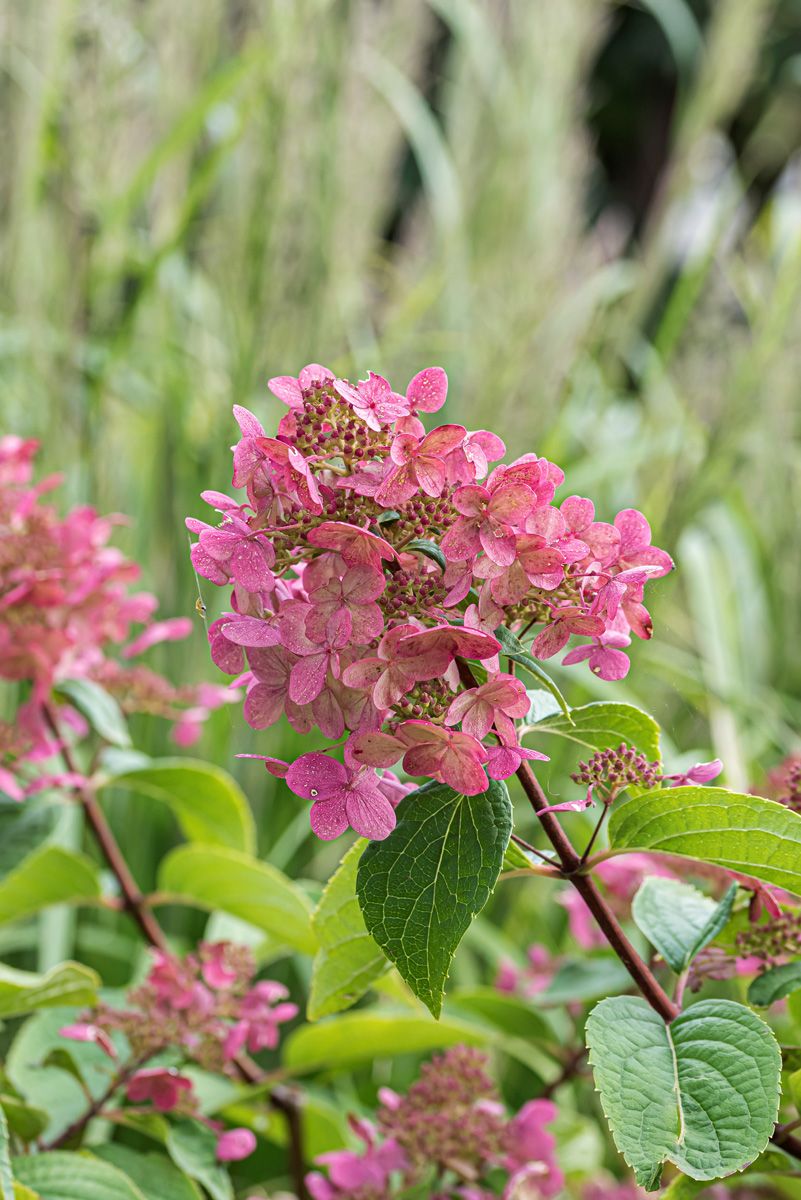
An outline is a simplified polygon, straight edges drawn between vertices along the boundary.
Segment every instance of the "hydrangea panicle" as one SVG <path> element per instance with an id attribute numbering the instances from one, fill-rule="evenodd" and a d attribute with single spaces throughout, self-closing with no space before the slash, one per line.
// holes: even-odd
<path id="1" fill-rule="evenodd" d="M 247 409 L 234 411 L 242 435 L 234 450 L 233 487 L 246 489 L 244 499 L 205 493 L 220 519 L 215 527 L 190 517 L 186 524 L 199 537 L 192 551 L 195 568 L 215 585 L 231 587 L 230 613 L 208 630 L 213 660 L 246 686 L 245 718 L 256 729 L 268 728 L 284 714 L 299 733 L 318 730 L 328 742 L 345 736 L 344 766 L 325 758 L 326 779 L 306 777 L 314 755 L 304 755 L 287 780 L 296 794 L 313 801 L 312 825 L 321 837 L 333 837 L 350 826 L 372 838 L 386 837 L 395 824 L 391 807 L 382 803 L 374 771 L 401 761 L 407 774 L 439 781 L 466 795 L 485 791 L 488 777 L 505 779 L 527 759 L 543 757 L 520 746 L 518 725 L 530 708 L 523 682 L 501 668 L 502 646 L 493 634 L 500 625 L 530 636 L 532 654 L 548 659 L 579 637 L 564 662 L 588 660 L 591 669 L 605 680 L 624 677 L 631 637 L 650 638 L 652 625 L 642 600 L 648 582 L 672 569 L 670 557 L 651 544 L 650 528 L 641 513 L 626 509 L 610 523 L 598 522 L 592 502 L 577 495 L 555 500 L 565 475 L 557 465 L 533 453 L 499 464 L 506 447 L 495 434 L 450 423 L 426 429 L 419 416 L 439 411 L 447 397 L 447 376 L 440 367 L 425 368 L 401 392 L 373 371 L 354 384 L 318 364 L 309 364 L 296 376 L 276 376 L 268 388 L 287 408 L 273 437 Z"/>

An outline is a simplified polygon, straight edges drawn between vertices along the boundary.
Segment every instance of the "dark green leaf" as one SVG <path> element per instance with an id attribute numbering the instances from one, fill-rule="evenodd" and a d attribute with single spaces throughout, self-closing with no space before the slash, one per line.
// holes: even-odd
<path id="1" fill-rule="evenodd" d="M 728 1000 L 704 1000 L 690 1007 L 667 1025 L 643 998 L 624 996 L 601 1000 L 587 1019 L 586 1034 L 597 1087 L 616 1144 L 643 1187 L 657 1189 L 663 1165 L 668 1160 L 694 1180 L 713 1180 L 741 1170 L 766 1148 L 778 1114 L 781 1056 L 770 1028 L 748 1008 Z"/>
<path id="2" fill-rule="evenodd" d="M 406 796 L 397 809 L 397 826 L 386 840 L 369 844 L 358 867 L 357 890 L 367 929 L 415 993 L 437 1017 L 441 1010 L 445 982 L 455 950 L 475 916 L 481 911 L 496 884 L 511 831 L 511 805 L 505 784 L 489 780 L 487 791 L 476 796 L 462 797 L 445 785 L 427 786 Z"/>
<path id="3" fill-rule="evenodd" d="M 749 987 L 748 994 L 749 1003 L 759 1007 L 766 1007 L 800 989 L 801 989 L 801 958 L 768 970 L 753 980 Z"/>
<path id="4" fill-rule="evenodd" d="M 54 688 L 55 694 L 65 700 L 82 714 L 96 733 L 105 741 L 115 746 L 126 747 L 132 745 L 125 718 L 116 700 L 98 684 L 88 679 L 61 680 Z"/>
<path id="5" fill-rule="evenodd" d="M 676 974 L 683 972 L 697 954 L 719 934 L 729 920 L 737 890 L 737 883 L 731 886 L 719 904 L 691 885 L 674 879 L 651 876 L 643 881 L 632 903 L 632 915 L 637 925 Z"/>
<path id="6" fill-rule="evenodd" d="M 44 1109 L 27 1104 L 18 1097 L 0 1093 L 0 1106 L 5 1114 L 10 1131 L 23 1142 L 28 1143 L 33 1141 L 41 1135 L 50 1123 L 50 1116 Z"/>
<path id="7" fill-rule="evenodd" d="M 613 810 L 609 827 L 610 846 L 616 852 L 645 851 L 660 852 L 711 863 L 743 873 L 801 895 L 801 816 L 779 804 L 754 795 L 734 793 L 721 788 L 689 786 L 645 791 Z"/>
<path id="8" fill-rule="evenodd" d="M 536 659 L 528 652 L 513 632 L 503 626 L 494 630 L 494 635 L 501 645 L 503 654 L 516 663 L 524 667 L 557 701 L 563 713 L 563 719 L 570 724 L 571 720 L 571 711 L 563 695 L 558 687 Z"/>
<path id="9" fill-rule="evenodd" d="M 367 843 L 361 838 L 347 852 L 325 888 L 312 917 L 312 923 L 320 948 L 315 956 L 306 1017 L 312 1021 L 340 1011 L 356 1002 L 376 979 L 385 972 L 389 965 L 386 957 L 367 931 L 356 893 L 356 877 L 359 860 Z"/>
<path id="10" fill-rule="evenodd" d="M 406 549 L 410 551 L 418 551 L 436 563 L 444 573 L 447 566 L 447 561 L 444 554 L 439 546 L 435 543 L 426 539 L 414 539 L 408 545 Z"/>
<path id="11" fill-rule="evenodd" d="M 12 871 L 51 835 L 59 818 L 59 806 L 42 798 L 33 798 L 21 803 L 0 798 L 0 880 Z"/>

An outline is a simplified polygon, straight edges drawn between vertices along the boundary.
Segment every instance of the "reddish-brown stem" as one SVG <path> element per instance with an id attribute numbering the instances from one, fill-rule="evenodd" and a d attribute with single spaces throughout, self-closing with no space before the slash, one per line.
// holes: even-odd
<path id="1" fill-rule="evenodd" d="M 601 930 L 637 985 L 644 998 L 666 1022 L 672 1021 L 680 1011 L 661 986 L 647 965 L 630 942 L 606 901 L 590 876 L 581 873 L 582 861 L 553 813 L 547 811 L 548 801 L 528 762 L 523 762 L 518 769 L 517 776 L 529 801 L 559 857 L 563 874 L 571 882 L 587 905 Z"/>
<path id="2" fill-rule="evenodd" d="M 154 948 L 169 953 L 166 936 L 129 869 L 115 836 L 91 787 L 78 785 L 74 788 L 102 854 L 118 882 L 124 908 L 136 923 L 146 940 Z M 269 1102 L 286 1120 L 289 1145 L 288 1152 L 291 1177 L 299 1200 L 307 1200 L 301 1112 L 293 1092 L 282 1084 L 267 1092 Z M 120 1085 L 141 1064 L 135 1064 L 117 1077 L 108 1090 L 47 1149 L 56 1148 L 81 1133 L 90 1120 L 100 1112 Z M 56 715 L 49 706 L 45 706 L 44 715 L 60 749 L 61 756 L 69 772 L 76 775 L 82 774 L 69 746 L 61 734 Z M 261 1080 L 262 1072 L 256 1063 L 246 1055 L 240 1055 L 234 1063 L 243 1081 L 254 1084 Z"/>
<path id="3" fill-rule="evenodd" d="M 108 1087 L 98 1098 L 94 1099 L 81 1116 L 74 1121 L 55 1138 L 41 1147 L 43 1151 L 56 1150 L 69 1145 L 78 1140 L 91 1120 L 104 1110 L 116 1091 L 124 1085 L 148 1059 L 144 1058 L 128 1064 L 115 1075 Z"/>

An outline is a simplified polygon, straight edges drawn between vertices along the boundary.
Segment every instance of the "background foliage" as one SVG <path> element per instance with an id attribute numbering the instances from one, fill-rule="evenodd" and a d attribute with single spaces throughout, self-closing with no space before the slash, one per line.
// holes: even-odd
<path id="1" fill-rule="evenodd" d="M 689 762 L 707 749 L 725 760 L 727 786 L 744 791 L 798 743 L 801 703 L 798 514 L 801 497 L 798 384 L 801 353 L 801 4 L 796 0 L 561 0 L 280 0 L 6 0 L 0 9 L 0 214 L 0 383 L 4 429 L 43 438 L 45 466 L 66 472 L 69 497 L 131 516 L 118 541 L 138 561 L 167 613 L 192 614 L 198 592 L 189 564 L 184 514 L 201 512 L 199 491 L 228 479 L 232 402 L 251 406 L 270 426 L 280 413 L 265 380 L 314 358 L 355 377 L 369 366 L 403 383 L 421 366 L 440 362 L 451 377 L 451 399 L 441 418 L 496 428 L 515 452 L 533 448 L 567 468 L 574 490 L 595 496 L 602 517 L 627 504 L 642 508 L 680 568 L 655 595 L 656 640 L 635 650 L 632 677 L 620 686 L 574 677 L 571 701 L 618 698 L 644 704 Z M 290 874 L 325 879 L 340 854 L 309 839 L 306 811 L 255 764 L 236 764 L 238 750 L 294 756 L 297 740 L 288 729 L 256 736 L 232 708 L 214 714 L 197 754 L 235 771 L 255 809 L 260 849 Z M 57 910 L 33 924 L 1 931 L 2 956 L 44 968 L 75 952 L 113 983 L 129 976 L 131 933 L 113 913 L 66 917 Z M 143 885 L 153 885 L 158 860 L 177 838 L 170 814 L 122 791 L 112 809 L 116 830 Z M 466 985 L 486 979 L 486 963 L 525 939 L 538 888 L 491 902 L 501 935 L 471 931 L 455 977 Z M 162 662 L 174 680 L 212 678 L 200 615 L 194 640 L 162 649 Z M 143 722 L 136 743 L 155 753 L 168 751 L 166 731 Z M 199 934 L 202 918 L 167 913 L 174 931 Z"/>

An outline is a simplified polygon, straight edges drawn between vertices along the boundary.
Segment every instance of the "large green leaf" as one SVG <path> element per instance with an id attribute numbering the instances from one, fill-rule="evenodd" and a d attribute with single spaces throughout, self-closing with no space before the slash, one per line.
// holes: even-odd
<path id="1" fill-rule="evenodd" d="M 95 903 L 101 898 L 99 874 L 94 864 L 83 855 L 53 845 L 44 847 L 34 852 L 0 882 L 0 922 L 14 920 L 37 912 L 53 904 L 62 903 L 72 904 Z"/>
<path id="2" fill-rule="evenodd" d="M 749 987 L 748 994 L 749 1003 L 759 1007 L 767 1007 L 773 1003 L 801 989 L 801 960 L 796 960 L 768 970 L 753 980 Z"/>
<path id="3" fill-rule="evenodd" d="M 571 711 L 562 693 L 556 684 L 542 667 L 540 663 L 530 654 L 512 631 L 502 625 L 494 631 L 494 635 L 501 645 L 504 656 L 521 666 L 545 689 L 552 695 L 557 702 L 562 712 L 562 718 L 569 724 L 571 720 Z"/>
<path id="4" fill-rule="evenodd" d="M 445 785 L 426 786 L 404 797 L 397 809 L 397 826 L 386 840 L 369 844 L 361 859 L 357 876 L 357 891 L 367 929 L 415 993 L 437 1017 L 441 1011 L 445 980 L 456 949 L 468 926 L 485 905 L 498 879 L 512 827 L 510 799 L 505 784 L 489 780 L 487 791 L 475 796 L 461 796 Z"/>
<path id="5" fill-rule="evenodd" d="M 28 1104 L 17 1096 L 13 1096 L 4 1092 L 0 1094 L 0 1105 L 8 1123 L 9 1130 L 24 1143 L 30 1143 L 36 1139 L 47 1129 L 50 1122 L 50 1114 L 39 1107 Z"/>
<path id="6" fill-rule="evenodd" d="M 387 958 L 367 931 L 356 893 L 356 877 L 359 860 L 368 842 L 360 838 L 347 852 L 324 890 L 312 917 L 312 923 L 320 948 L 314 958 L 307 1016 L 312 1021 L 340 1011 L 356 1002 L 389 965 Z"/>
<path id="7" fill-rule="evenodd" d="M 100 981 L 96 973 L 81 964 L 69 961 L 53 967 L 47 972 L 42 974 L 24 971 L 0 964 L 0 1018 L 23 1015 L 44 1007 L 94 1004 Z"/>
<path id="8" fill-rule="evenodd" d="M 172 809 L 186 837 L 191 841 L 222 846 L 251 853 L 255 846 L 255 830 L 252 815 L 244 794 L 234 779 L 224 770 L 201 761 L 183 758 L 166 758 L 151 761 L 148 765 L 113 776 L 104 781 L 104 785 L 126 788 L 161 801 Z"/>
<path id="9" fill-rule="evenodd" d="M 54 688 L 55 694 L 66 700 L 84 716 L 94 731 L 105 741 L 115 746 L 126 747 L 131 746 L 131 740 L 124 715 L 118 703 L 108 692 L 95 682 L 87 679 L 73 679 L 60 681 Z"/>
<path id="10" fill-rule="evenodd" d="M 311 926 L 311 905 L 302 891 L 281 871 L 246 854 L 227 849 L 195 845 L 176 848 L 161 865 L 158 888 L 171 899 L 207 910 L 222 909 L 279 938 L 281 942 L 305 953 L 314 954 L 317 942 Z"/>
<path id="11" fill-rule="evenodd" d="M 645 879 L 635 895 L 632 907 L 632 915 L 637 925 L 673 970 L 679 974 L 686 969 L 699 951 L 716 937 L 728 922 L 737 890 L 737 883 L 731 886 L 719 904 L 691 885 L 674 879 L 652 876 Z"/>
<path id="12" fill-rule="evenodd" d="M 193 1181 L 162 1154 L 137 1150 L 115 1143 L 108 1143 L 96 1149 L 95 1153 L 99 1158 L 123 1171 L 140 1190 L 146 1200 L 201 1200 L 201 1193 Z"/>
<path id="13" fill-rule="evenodd" d="M 731 792 L 721 788 L 688 786 L 647 791 L 629 800 L 612 812 L 609 828 L 610 847 L 615 852 L 640 851 L 661 852 L 711 863 L 755 877 L 801 896 L 801 816 L 775 802 L 756 796 Z"/>
<path id="14" fill-rule="evenodd" d="M 424 1053 L 462 1043 L 479 1046 L 490 1045 L 495 1040 L 489 1027 L 456 1017 L 435 1021 L 426 1015 L 418 1015 L 405 1012 L 389 1013 L 366 1010 L 341 1015 L 333 1019 L 297 1028 L 283 1042 L 283 1061 L 289 1069 L 339 1069 L 381 1058 L 391 1058 L 401 1054 Z"/>
<path id="15" fill-rule="evenodd" d="M 211 1129 L 196 1120 L 185 1120 L 171 1126 L 167 1139 L 167 1149 L 173 1161 L 179 1169 L 202 1186 L 213 1200 L 233 1200 L 233 1189 L 226 1171 L 217 1163 L 216 1154 L 217 1137 Z"/>
<path id="16" fill-rule="evenodd" d="M 43 1200 L 146 1200 L 142 1192 L 125 1174 L 109 1163 L 104 1162 L 85 1152 L 53 1151 L 33 1156 L 14 1159 L 12 1163 L 15 1179 L 35 1192 Z"/>
<path id="17" fill-rule="evenodd" d="M 743 1169 L 767 1146 L 778 1114 L 781 1056 L 770 1028 L 747 1007 L 727 1000 L 706 1000 L 693 1005 L 667 1026 L 642 997 L 621 996 L 600 1001 L 587 1020 L 586 1033 L 597 1088 L 616 1144 L 644 1188 L 657 1189 L 663 1164 L 668 1160 L 693 1179 L 713 1180 Z"/>
<path id="18" fill-rule="evenodd" d="M 618 958 L 609 953 L 595 956 L 588 956 L 580 960 L 568 960 L 559 967 L 548 986 L 536 995 L 536 1002 L 553 1006 L 593 1000 L 619 992 L 627 991 L 631 986 L 631 976 Z"/>
<path id="19" fill-rule="evenodd" d="M 570 720 L 558 713 L 534 725 L 527 726 L 525 732 L 560 736 L 593 753 L 598 750 L 618 747 L 622 741 L 634 747 L 650 761 L 660 761 L 659 727 L 650 715 L 633 705 L 614 701 L 602 701 L 590 703 L 570 710 Z"/>

